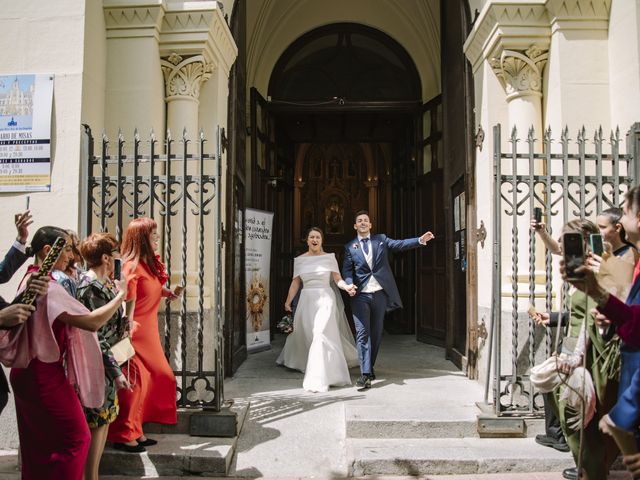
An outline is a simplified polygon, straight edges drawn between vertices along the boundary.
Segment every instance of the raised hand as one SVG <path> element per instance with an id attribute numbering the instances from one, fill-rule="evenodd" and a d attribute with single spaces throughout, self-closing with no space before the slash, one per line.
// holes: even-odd
<path id="1" fill-rule="evenodd" d="M 19 213 L 14 215 L 14 220 L 17 232 L 16 240 L 23 244 L 25 244 L 28 238 L 28 228 L 33 222 L 31 214 L 29 210 L 27 210 L 21 214 Z"/>
<path id="2" fill-rule="evenodd" d="M 535 218 L 532 218 L 530 223 L 531 229 L 531 230 L 536 231 L 544 231 L 546 226 L 544 222 L 537 222 Z"/>
<path id="3" fill-rule="evenodd" d="M 422 235 L 419 240 L 420 240 L 420 243 L 425 244 L 436 237 L 434 235 L 431 231 L 428 231 Z"/>
<path id="4" fill-rule="evenodd" d="M 35 311 L 35 307 L 33 305 L 15 304 L 0 310 L 0 327 L 7 329 L 25 322 L 31 315 Z"/>

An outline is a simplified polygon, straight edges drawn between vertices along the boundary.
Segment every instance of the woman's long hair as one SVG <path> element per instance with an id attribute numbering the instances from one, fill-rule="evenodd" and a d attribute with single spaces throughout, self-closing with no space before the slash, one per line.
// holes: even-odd
<path id="1" fill-rule="evenodd" d="M 52 226 L 45 226 L 38 229 L 32 238 L 30 245 L 26 249 L 26 255 L 29 257 L 36 255 L 47 245 L 52 246 L 58 237 L 67 237 L 70 235 L 64 229 Z"/>
<path id="2" fill-rule="evenodd" d="M 164 274 L 164 271 L 159 271 L 156 260 L 156 255 L 149 239 L 150 235 L 154 229 L 157 229 L 157 223 L 153 219 L 146 217 L 141 217 L 134 220 L 130 223 L 125 231 L 120 250 L 123 263 L 129 262 L 133 262 L 135 268 L 140 260 L 147 264 L 151 271 L 155 276 L 160 277 Z"/>

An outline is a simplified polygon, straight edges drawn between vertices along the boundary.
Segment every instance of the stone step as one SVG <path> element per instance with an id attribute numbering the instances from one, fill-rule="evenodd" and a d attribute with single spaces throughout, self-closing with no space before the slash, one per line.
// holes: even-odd
<path id="1" fill-rule="evenodd" d="M 350 476 L 381 475 L 395 475 L 410 476 L 448 474 L 469 474 L 561 471 L 565 468 L 575 466 L 571 455 L 538 445 L 532 438 L 512 439 L 448 438 L 428 439 L 347 439 L 346 444 L 347 459 Z"/>
<path id="2" fill-rule="evenodd" d="M 159 476 L 186 476 L 190 475 L 211 476 L 226 476 L 234 456 L 238 437 L 240 435 L 250 404 L 236 404 L 230 409 L 237 414 L 237 435 L 233 437 L 213 437 L 191 436 L 183 432 L 188 431 L 189 419 L 197 410 L 179 410 L 177 426 L 155 426 L 151 424 L 145 424 L 145 432 L 158 441 L 157 445 L 147 447 L 147 451 L 139 454 L 123 452 L 113 449 L 108 443 L 104 451 L 100 466 L 100 475 L 142 476 L 152 478 Z"/>
<path id="3" fill-rule="evenodd" d="M 227 474 L 234 453 L 237 438 L 197 437 L 181 434 L 154 434 L 154 439 L 158 440 L 158 444 L 147 448 L 146 452 L 140 454 L 117 451 L 108 445 L 103 454 L 100 467 L 100 475 L 118 475 L 154 477 L 172 475 L 176 476 L 199 475 L 222 476 Z"/>
<path id="4" fill-rule="evenodd" d="M 450 405 L 444 410 L 416 405 L 350 405 L 346 404 L 345 408 L 346 438 L 367 438 L 371 439 L 382 438 L 394 439 L 413 438 L 455 438 L 478 437 L 478 420 L 479 410 L 475 407 Z M 544 433 L 544 420 L 537 418 L 525 418 L 524 436 L 533 437 L 537 434 Z"/>

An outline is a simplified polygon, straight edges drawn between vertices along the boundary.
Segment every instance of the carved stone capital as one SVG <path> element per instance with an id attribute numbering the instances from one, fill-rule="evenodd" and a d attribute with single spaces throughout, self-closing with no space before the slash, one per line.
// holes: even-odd
<path id="1" fill-rule="evenodd" d="M 184 59 L 176 53 L 172 54 L 161 60 L 161 67 L 163 72 L 165 83 L 165 96 L 167 101 L 181 97 L 189 97 L 197 101 L 199 98 L 200 88 L 203 83 L 210 78 L 213 67 L 211 63 L 206 63 L 202 55 L 197 55 Z"/>
<path id="2" fill-rule="evenodd" d="M 160 42 L 160 52 L 161 58 L 175 52 L 183 56 L 203 55 L 207 63 L 213 63 L 216 67 L 220 67 L 227 75 L 237 56 L 237 48 L 228 25 L 225 20 L 220 3 L 216 1 L 205 0 L 196 2 L 190 1 L 168 3 L 166 11 L 162 19 Z"/>
<path id="3" fill-rule="evenodd" d="M 548 58 L 548 51 L 534 45 L 523 51 L 507 50 L 503 50 L 500 56 L 490 60 L 490 65 L 506 91 L 508 100 L 525 95 L 542 95 L 542 85 L 543 71 Z"/>

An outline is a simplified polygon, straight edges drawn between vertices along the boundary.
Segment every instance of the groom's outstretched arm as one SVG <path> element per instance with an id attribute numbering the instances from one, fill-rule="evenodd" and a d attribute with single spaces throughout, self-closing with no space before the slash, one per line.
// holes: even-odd
<path id="1" fill-rule="evenodd" d="M 433 232 L 428 231 L 421 236 L 416 238 L 400 240 L 396 240 L 385 236 L 385 241 L 388 248 L 393 251 L 399 251 L 411 249 L 416 248 L 427 243 L 434 238 Z"/>
<path id="2" fill-rule="evenodd" d="M 354 269 L 353 260 L 350 249 L 346 245 L 344 249 L 345 250 L 342 269 L 342 277 L 346 283 L 346 284 L 350 285 L 354 283 L 353 280 L 353 275 Z"/>

